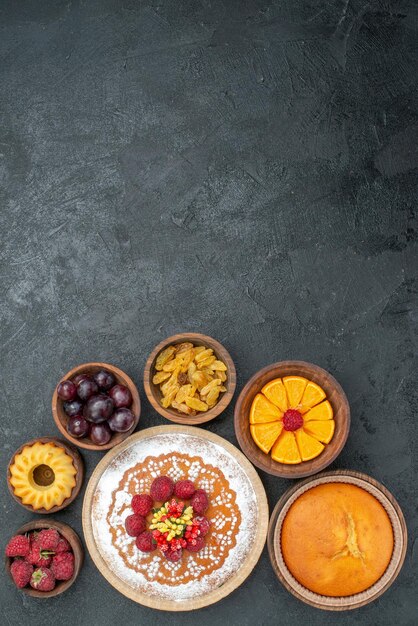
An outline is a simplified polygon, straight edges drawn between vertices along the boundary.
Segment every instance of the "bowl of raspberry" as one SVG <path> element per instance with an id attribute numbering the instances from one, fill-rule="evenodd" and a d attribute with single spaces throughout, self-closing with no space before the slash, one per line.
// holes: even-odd
<path id="1" fill-rule="evenodd" d="M 70 526 L 49 518 L 42 520 L 29 522 L 18 529 L 8 542 L 5 549 L 5 567 L 15 586 L 29 596 L 39 598 L 48 598 L 56 596 L 67 590 L 76 580 L 83 562 L 84 554 L 81 542 L 77 534 Z"/>
<path id="2" fill-rule="evenodd" d="M 93 362 L 83 364 L 72 369 L 63 377 L 56 387 L 52 399 L 52 411 L 55 423 L 62 434 L 75 445 L 90 450 L 107 450 L 122 442 L 134 431 L 138 424 L 141 409 L 140 396 L 134 383 L 127 374 L 115 366 L 106 363 Z"/>

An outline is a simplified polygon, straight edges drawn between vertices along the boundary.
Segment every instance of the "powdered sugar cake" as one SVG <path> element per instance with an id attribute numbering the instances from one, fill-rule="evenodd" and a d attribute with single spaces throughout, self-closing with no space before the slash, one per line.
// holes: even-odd
<path id="1" fill-rule="evenodd" d="M 268 510 L 264 489 L 254 469 L 243 455 L 227 441 L 213 434 L 191 427 L 163 426 L 146 430 L 134 435 L 110 452 L 98 465 L 91 479 L 86 493 L 83 512 L 83 523 L 88 548 L 99 569 L 117 589 L 129 597 L 145 605 L 168 610 L 188 610 L 201 607 L 216 601 L 228 594 L 246 578 L 258 560 L 265 541 L 268 521 Z M 149 492 L 153 479 L 161 475 L 168 475 L 175 481 L 188 478 L 199 488 L 206 489 L 211 504 L 205 515 L 211 520 L 211 527 L 203 550 L 196 553 L 185 551 L 179 562 L 169 562 L 159 550 L 149 553 L 139 551 L 133 539 L 127 535 L 124 525 L 125 518 L 132 513 L 131 502 L 133 494 Z"/>

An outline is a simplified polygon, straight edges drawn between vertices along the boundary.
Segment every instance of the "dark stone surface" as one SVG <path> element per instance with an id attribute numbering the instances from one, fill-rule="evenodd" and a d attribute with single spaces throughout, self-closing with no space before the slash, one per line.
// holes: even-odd
<path id="1" fill-rule="evenodd" d="M 1 2 L 0 68 L 2 80 L 0 96 L 1 312 L 1 465 L 4 476 L 8 458 L 20 443 L 38 435 L 56 434 L 49 405 L 55 382 L 74 364 L 94 359 L 115 363 L 127 371 L 140 386 L 145 359 L 154 345 L 168 334 L 185 329 L 207 332 L 226 344 L 236 362 L 240 388 L 255 370 L 275 360 L 300 357 L 329 369 L 343 385 L 352 407 L 352 429 L 347 445 L 334 465 L 369 472 L 394 492 L 406 514 L 411 539 L 405 566 L 394 586 L 376 603 L 353 613 L 335 615 L 308 608 L 281 589 L 265 553 L 251 577 L 225 601 L 195 614 L 171 615 L 145 609 L 118 594 L 96 570 L 88 556 L 78 582 L 68 593 L 50 602 L 30 600 L 3 580 L 0 590 L 3 623 L 29 626 L 63 623 L 92 624 L 283 625 L 411 625 L 417 623 L 417 481 L 412 472 L 417 453 L 417 400 L 415 395 L 417 298 L 416 263 L 417 68 L 413 61 L 417 42 L 418 8 L 414 0 L 359 1 L 179 0 L 175 2 L 126 0 Z M 31 517 L 6 494 L 4 478 L 0 529 L 2 546 L 12 530 Z M 207 428 L 234 441 L 232 407 Z M 57 517 L 81 530 L 81 497 Z M 289 484 L 262 474 L 272 507 Z M 145 401 L 140 428 L 163 423 Z M 102 454 L 83 454 L 89 475 Z"/>

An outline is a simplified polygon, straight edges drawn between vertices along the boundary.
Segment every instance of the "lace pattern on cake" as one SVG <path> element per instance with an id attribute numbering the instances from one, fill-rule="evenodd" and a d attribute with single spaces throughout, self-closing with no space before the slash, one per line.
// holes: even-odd
<path id="1" fill-rule="evenodd" d="M 204 463 L 201 457 L 177 452 L 157 456 L 149 456 L 143 461 L 125 471 L 116 490 L 112 494 L 111 505 L 106 518 L 112 535 L 113 543 L 120 557 L 128 568 L 143 575 L 147 581 L 172 586 L 189 583 L 221 568 L 230 551 L 236 544 L 236 539 L 241 523 L 241 516 L 237 501 L 237 494 L 231 488 L 223 473 L 219 468 Z M 206 538 L 206 544 L 203 550 L 197 553 L 192 553 L 185 550 L 182 559 L 175 563 L 169 561 L 157 550 L 148 554 L 140 552 L 136 547 L 134 538 L 128 536 L 124 526 L 124 519 L 133 512 L 130 505 L 133 495 L 140 493 L 149 493 L 152 480 L 160 475 L 168 475 L 175 481 L 188 478 L 194 482 L 195 486 L 206 490 L 211 504 L 206 514 L 211 523 L 211 529 Z"/>

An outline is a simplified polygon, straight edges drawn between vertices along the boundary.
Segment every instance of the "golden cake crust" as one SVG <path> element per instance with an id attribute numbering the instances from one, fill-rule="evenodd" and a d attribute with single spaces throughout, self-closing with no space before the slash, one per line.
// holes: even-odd
<path id="1" fill-rule="evenodd" d="M 365 490 L 356 486 L 344 483 L 327 483 L 310 489 L 300 496 L 291 506 L 283 522 L 281 533 L 281 549 L 286 566 L 299 583 L 313 592 L 328 596 L 349 596 L 363 591 L 373 585 L 384 573 L 391 559 L 394 543 L 392 525 L 384 508 L 377 499 Z"/>

